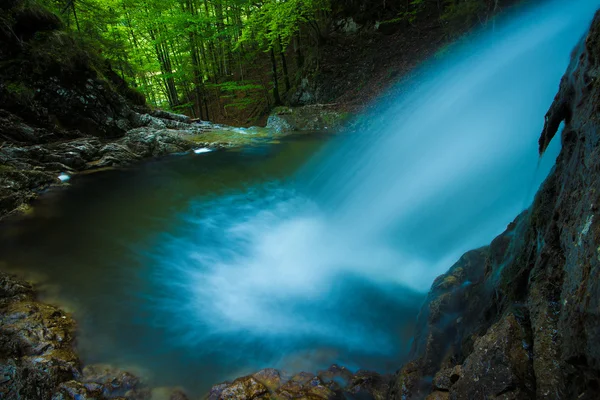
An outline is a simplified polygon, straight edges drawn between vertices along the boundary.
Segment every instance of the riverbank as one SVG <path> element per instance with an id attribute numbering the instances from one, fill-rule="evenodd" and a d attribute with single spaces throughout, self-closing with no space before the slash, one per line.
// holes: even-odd
<path id="1" fill-rule="evenodd" d="M 273 370 L 266 370 L 213 387 L 211 399 L 306 398 L 333 398 L 347 396 L 402 399 L 495 398 L 571 398 L 594 399 L 599 397 L 598 306 L 598 245 L 600 228 L 596 216 L 600 186 L 600 156 L 598 134 L 598 102 L 600 87 L 595 77 L 599 68 L 600 17 L 597 16 L 589 34 L 574 53 L 572 62 L 546 119 L 546 126 L 540 140 L 540 152 L 544 151 L 563 121 L 566 125 L 562 135 L 563 148 L 554 171 L 540 190 L 532 207 L 516 219 L 491 245 L 465 254 L 450 270 L 435 281 L 421 315 L 412 351 L 412 361 L 404 365 L 393 379 L 367 373 L 352 374 L 339 366 L 316 374 L 300 374 L 290 377 Z M 53 307 L 37 303 L 32 286 L 2 274 L 0 282 L 2 380 L 0 388 L 7 397 L 72 399 L 99 398 L 185 398 L 177 389 L 150 389 L 131 374 L 105 367 L 82 367 L 73 349 L 75 326 L 69 315 Z"/>
<path id="2" fill-rule="evenodd" d="M 153 390 L 145 386 L 139 378 L 128 372 L 119 370 L 106 365 L 83 365 L 75 351 L 76 331 L 76 324 L 71 315 L 54 306 L 37 301 L 34 286 L 0 270 L 0 396 L 5 399 L 29 399 L 33 400 L 50 399 L 56 400 L 77 399 L 158 399 L 183 400 L 188 399 L 181 390 L 174 388 L 158 388 Z"/>
<path id="3" fill-rule="evenodd" d="M 6 399 L 98 400 L 103 399 L 156 400 L 189 400 L 183 389 L 163 387 L 157 388 L 148 386 L 142 379 L 129 372 L 106 365 L 83 365 L 74 350 L 77 327 L 71 315 L 54 306 L 37 301 L 34 286 L 4 272 L 0 273 L 0 395 Z M 217 385 L 206 397 L 212 400 L 223 399 L 264 398 L 272 393 L 276 398 L 299 398 L 328 399 L 346 395 L 364 395 L 377 399 L 385 399 L 392 377 L 361 371 L 354 374 L 342 367 L 333 366 L 317 374 L 301 373 L 293 376 L 271 369 L 266 369 L 228 384 Z"/>

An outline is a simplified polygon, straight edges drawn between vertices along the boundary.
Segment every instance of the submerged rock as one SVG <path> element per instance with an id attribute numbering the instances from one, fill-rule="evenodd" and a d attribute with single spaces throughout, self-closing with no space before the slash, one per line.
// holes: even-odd
<path id="1" fill-rule="evenodd" d="M 33 297 L 32 287 L 0 272 L 0 397 L 8 399 L 25 399 L 38 400 L 49 399 L 61 383 L 75 378 L 79 371 L 79 360 L 73 349 L 75 323 L 69 315 L 52 306 L 36 302 Z"/>
<path id="2" fill-rule="evenodd" d="M 339 129 L 348 118 L 349 114 L 338 111 L 331 106 L 325 105 L 310 105 L 301 107 L 282 107 L 276 108 L 268 118 L 267 127 L 277 132 L 298 131 L 315 131 L 334 130 Z"/>
<path id="3" fill-rule="evenodd" d="M 150 391 L 139 378 L 127 372 L 103 365 L 85 366 L 82 370 L 80 361 L 74 350 L 75 331 L 76 325 L 71 316 L 56 307 L 36 301 L 33 287 L 11 275 L 0 272 L 0 399 L 39 400 L 97 400 L 120 399 L 143 400 L 150 399 Z M 177 392 L 173 392 L 172 396 L 179 396 L 178 400 L 186 399 Z"/>
<path id="4" fill-rule="evenodd" d="M 216 385 L 212 388 L 208 396 L 209 400 L 239 399 L 243 400 L 258 399 L 308 399 L 321 400 L 344 398 L 374 399 L 379 400 L 385 398 L 389 387 L 390 377 L 383 376 L 373 372 L 360 371 L 355 374 L 343 367 L 333 365 L 328 369 L 315 374 L 304 372 L 291 376 L 273 369 L 266 369 L 245 377 L 239 378 L 232 382 L 228 382 Z"/>

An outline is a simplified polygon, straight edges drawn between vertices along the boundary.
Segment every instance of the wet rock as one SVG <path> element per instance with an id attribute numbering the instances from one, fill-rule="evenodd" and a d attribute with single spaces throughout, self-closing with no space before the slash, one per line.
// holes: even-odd
<path id="1" fill-rule="evenodd" d="M 269 389 L 252 376 L 248 376 L 239 378 L 229 384 L 220 385 L 214 386 L 209 395 L 209 400 L 232 400 L 236 399 L 241 400 L 249 400 L 262 398 L 269 393 Z"/>
<path id="2" fill-rule="evenodd" d="M 369 371 L 358 371 L 352 378 L 346 390 L 347 392 L 360 398 L 372 398 L 376 400 L 382 400 L 387 398 L 389 390 L 390 390 L 391 376 L 385 376 Z"/>
<path id="3" fill-rule="evenodd" d="M 87 366 L 81 370 L 80 361 L 74 350 L 75 323 L 70 315 L 51 305 L 40 303 L 35 300 L 33 287 L 11 275 L 0 272 L 0 398 L 5 399 L 36 400 L 104 400 L 113 399 L 146 400 L 150 398 L 150 392 L 137 377 L 127 372 L 104 365 L 95 365 Z"/>
<path id="4" fill-rule="evenodd" d="M 190 400 L 186 394 L 182 389 L 170 387 L 153 387 L 150 392 L 150 400 Z"/>
<path id="5" fill-rule="evenodd" d="M 418 361 L 411 361 L 403 366 L 396 374 L 390 388 L 390 398 L 395 399 L 403 399 L 421 398 L 430 391 L 429 386 L 423 378 L 423 369 Z"/>
<path id="6" fill-rule="evenodd" d="M 137 400 L 142 400 L 150 397 L 150 392 L 144 388 L 139 378 L 128 372 L 106 365 L 99 364 L 86 366 L 83 370 L 81 375 L 78 380 L 83 383 L 85 387 L 94 390 L 99 390 L 105 398 L 111 399 L 121 397 Z"/>
<path id="7" fill-rule="evenodd" d="M 273 369 L 266 369 L 234 381 L 213 386 L 208 396 L 209 400 L 226 399 L 249 399 L 253 398 L 294 399 L 312 399 L 317 400 L 349 398 L 382 400 L 386 398 L 391 377 L 383 376 L 373 372 L 361 371 L 354 374 L 344 367 L 334 365 L 326 370 L 320 371 L 318 375 L 306 372 L 301 372 L 290 377 L 285 374 Z"/>
<path id="8" fill-rule="evenodd" d="M 168 112 L 163 110 L 158 109 L 152 111 L 151 115 L 155 117 L 160 119 L 174 121 L 186 124 L 190 124 L 191 122 L 191 118 L 185 115 Z"/>
<path id="9" fill-rule="evenodd" d="M 589 32 L 572 54 L 571 64 L 561 82 L 560 89 L 546 117 L 545 126 L 540 138 L 540 153 L 544 151 L 562 122 L 566 124 L 561 136 L 563 145 L 554 170 L 541 187 L 531 208 L 520 215 L 508 229 L 479 254 L 470 253 L 471 263 L 466 266 L 464 257 L 446 274 L 436 280 L 421 313 L 412 353 L 414 360 L 397 373 L 391 393 L 394 399 L 422 398 L 426 395 L 456 399 L 494 398 L 515 399 L 600 399 L 600 283 L 600 220 L 597 216 L 600 202 L 600 120 L 599 116 L 600 80 L 600 14 L 597 14 Z M 453 372 L 456 365 L 461 365 L 460 374 Z M 434 374 L 432 385 L 427 381 Z"/>
<path id="10" fill-rule="evenodd" d="M 281 375 L 279 371 L 275 369 L 264 369 L 252 375 L 256 380 L 265 386 L 271 391 L 278 389 L 282 383 L 282 379 Z"/>
<path id="11" fill-rule="evenodd" d="M 169 400 L 189 400 L 189 399 L 185 393 L 181 390 L 174 390 L 171 394 L 169 398 Z"/>
<path id="12" fill-rule="evenodd" d="M 349 115 L 338 111 L 330 106 L 324 105 L 311 105 L 302 107 L 281 107 L 274 110 L 268 119 L 267 127 L 277 132 L 298 131 L 315 131 L 334 130 L 340 128 L 347 119 Z"/>
<path id="13" fill-rule="evenodd" d="M 318 377 L 326 386 L 335 390 L 345 388 L 349 385 L 354 375 L 349 370 L 344 367 L 341 367 L 337 365 L 333 365 L 324 371 L 319 371 L 317 375 Z"/>
<path id="14" fill-rule="evenodd" d="M 426 399 L 427 400 L 449 400 L 450 398 L 450 394 L 449 392 L 439 391 L 434 391 L 434 392 L 427 396 Z"/>
<path id="15" fill-rule="evenodd" d="M 442 376 L 433 384 L 439 388 L 449 388 L 453 399 L 496 398 L 502 396 L 511 397 L 511 394 L 519 393 L 520 398 L 535 398 L 534 374 L 532 354 L 530 350 L 532 346 L 531 332 L 528 331 L 527 321 L 519 321 L 513 314 L 509 314 L 496 324 L 492 326 L 486 334 L 475 341 L 474 351 L 467 358 L 460 369 L 451 373 L 448 382 Z"/>
<path id="16" fill-rule="evenodd" d="M 156 157 L 192 149 L 195 144 L 181 137 L 181 132 L 165 129 L 138 128 L 129 132 L 124 138 L 119 141 L 119 144 L 125 145 L 128 149 L 139 157 Z"/>
<path id="17" fill-rule="evenodd" d="M 462 374 L 462 370 L 460 364 L 452 368 L 447 368 L 440 371 L 436 374 L 433 380 L 433 386 L 435 390 L 449 391 L 452 386 L 460 378 Z"/>
<path id="18" fill-rule="evenodd" d="M 336 392 L 327 386 L 316 376 L 305 373 L 302 373 L 294 376 L 279 389 L 275 392 L 275 396 L 279 398 L 292 399 L 304 398 L 313 399 L 332 399 L 336 397 Z"/>
<path id="19" fill-rule="evenodd" d="M 62 383 L 54 394 L 51 400 L 93 400 L 103 398 L 101 390 L 98 388 L 93 388 L 87 387 L 80 382 L 74 381 L 67 381 L 69 382 Z"/>
<path id="20" fill-rule="evenodd" d="M 75 325 L 71 317 L 55 307 L 39 303 L 33 300 L 33 292 L 30 286 L 9 275 L 0 272 L 0 368 L 1 373 L 0 398 L 12 398 L 38 400 L 50 399 L 57 386 L 66 381 L 73 379 L 78 372 L 79 361 L 72 347 Z"/>

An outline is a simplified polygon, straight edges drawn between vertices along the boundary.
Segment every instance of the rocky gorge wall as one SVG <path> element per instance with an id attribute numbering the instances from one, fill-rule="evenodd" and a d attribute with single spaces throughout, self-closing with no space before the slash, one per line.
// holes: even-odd
<path id="1" fill-rule="evenodd" d="M 600 148 L 599 144 L 600 68 L 600 14 L 596 14 L 589 32 L 573 52 L 571 63 L 560 85 L 560 89 L 546 117 L 544 130 L 540 139 L 540 154 L 544 151 L 563 121 L 562 150 L 553 171 L 537 194 L 532 207 L 517 218 L 505 231 L 488 246 L 465 254 L 446 274 L 436 279 L 419 317 L 418 330 L 412 349 L 413 360 L 398 372 L 389 397 L 395 399 L 443 399 L 480 399 L 491 398 L 514 399 L 600 399 L 600 291 L 599 273 L 600 253 L 600 222 L 597 215 L 600 205 Z"/>
<path id="2" fill-rule="evenodd" d="M 540 142 L 541 153 L 564 122 L 561 139 L 563 146 L 554 169 L 538 193 L 531 208 L 520 215 L 488 246 L 468 252 L 445 274 L 436 279 L 421 312 L 411 353 L 413 361 L 406 364 L 392 378 L 364 372 L 353 374 L 339 366 L 316 374 L 299 374 L 290 378 L 275 370 L 267 370 L 213 387 L 210 399 L 333 398 L 420 399 L 600 399 L 600 284 L 599 279 L 600 243 L 600 142 L 598 132 L 600 124 L 600 17 L 598 13 L 589 32 L 573 53 L 571 63 L 548 114 Z M 31 286 L 0 273 L 0 398 L 31 399 L 150 399 L 153 393 L 129 373 L 95 366 L 83 367 L 73 350 L 75 325 L 70 316 L 56 308 L 36 302 Z M 18 138 L 4 143 L 0 156 L 18 151 Z M 74 138 L 48 141 L 52 146 L 73 146 Z M 174 390 L 164 398 L 184 399 L 183 393 Z M 22 173 L 12 155 L 10 173 Z M 23 120 L 11 113 L 7 120 L 22 126 Z M 44 165 L 30 170 L 45 172 L 51 162 Z M 84 136 L 105 146 L 102 138 Z M 160 117 L 147 125 L 165 123 Z M 64 154 L 73 153 L 66 147 Z"/>

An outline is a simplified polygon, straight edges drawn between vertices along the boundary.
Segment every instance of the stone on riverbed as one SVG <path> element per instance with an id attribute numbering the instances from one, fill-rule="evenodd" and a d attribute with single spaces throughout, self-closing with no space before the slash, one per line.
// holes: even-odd
<path id="1" fill-rule="evenodd" d="M 74 378 L 78 374 L 79 360 L 73 349 L 72 343 L 74 338 L 75 324 L 71 317 L 54 306 L 39 303 L 34 300 L 32 287 L 7 274 L 0 273 L 0 398 L 12 399 L 37 400 L 49 399 L 58 385 Z"/>
<path id="2" fill-rule="evenodd" d="M 355 374 L 343 367 L 333 365 L 328 369 L 320 372 L 316 375 L 310 373 L 302 372 L 290 377 L 284 373 L 273 369 L 266 369 L 250 375 L 228 382 L 213 386 L 208 396 L 208 400 L 231 400 L 235 399 L 242 400 L 265 399 L 306 399 L 323 400 L 341 398 L 384 399 L 389 388 L 390 377 L 371 372 L 360 371 Z"/>
<path id="3" fill-rule="evenodd" d="M 37 302 L 33 287 L 11 275 L 0 272 L 0 399 L 39 400 L 104 400 L 113 399 L 150 400 L 151 392 L 139 378 L 128 372 L 104 365 L 91 365 L 81 369 L 81 363 L 74 349 L 74 342 L 76 325 L 71 316 L 54 306 Z M 187 400 L 181 391 L 172 390 L 167 400 Z"/>

